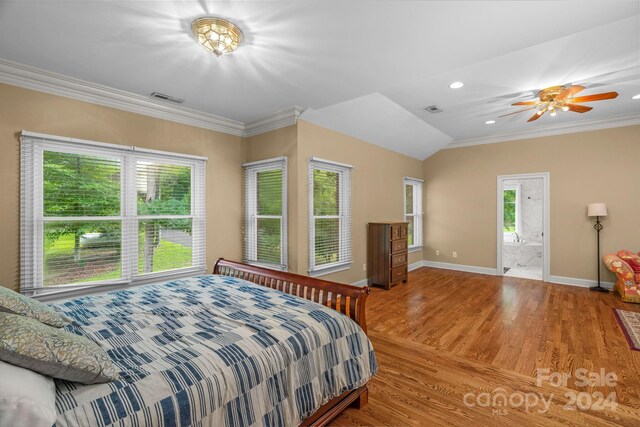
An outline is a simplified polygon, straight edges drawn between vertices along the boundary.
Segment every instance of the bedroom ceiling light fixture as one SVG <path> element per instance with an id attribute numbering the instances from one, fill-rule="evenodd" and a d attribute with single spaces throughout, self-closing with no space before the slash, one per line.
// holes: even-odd
<path id="1" fill-rule="evenodd" d="M 464 83 L 459 81 L 455 81 L 449 85 L 449 88 L 454 89 L 458 89 L 464 86 Z"/>
<path id="2" fill-rule="evenodd" d="M 633 98 L 631 99 L 635 100 L 639 100 L 640 98 L 640 94 L 638 94 L 631 97 Z"/>
<path id="3" fill-rule="evenodd" d="M 485 124 L 489 125 L 494 124 L 495 124 L 495 120 L 487 120 L 489 121 L 485 121 Z"/>
<path id="4" fill-rule="evenodd" d="M 192 30 L 195 37 L 199 44 L 208 51 L 213 53 L 218 57 L 224 54 L 229 54 L 235 51 L 243 41 L 244 37 L 242 31 L 234 24 L 226 20 L 214 17 L 205 17 L 194 20 L 192 24 Z"/>

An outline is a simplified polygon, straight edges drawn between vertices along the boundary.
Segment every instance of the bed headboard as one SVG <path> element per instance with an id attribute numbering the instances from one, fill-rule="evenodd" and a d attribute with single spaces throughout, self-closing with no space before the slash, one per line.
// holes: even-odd
<path id="1" fill-rule="evenodd" d="M 367 332 L 365 312 L 365 305 L 367 296 L 370 292 L 370 288 L 366 286 L 362 287 L 338 283 L 296 274 L 268 269 L 263 267 L 255 266 L 220 258 L 216 262 L 212 273 L 238 278 L 245 280 L 319 303 L 346 315 L 359 324 L 365 333 Z"/>

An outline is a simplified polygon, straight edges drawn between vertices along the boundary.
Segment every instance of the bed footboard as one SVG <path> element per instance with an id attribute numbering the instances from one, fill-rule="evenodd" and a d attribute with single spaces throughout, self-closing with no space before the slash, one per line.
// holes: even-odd
<path id="1" fill-rule="evenodd" d="M 216 261 L 212 274 L 218 274 L 242 279 L 322 304 L 350 317 L 367 333 L 365 310 L 365 302 L 370 290 L 367 286 L 361 287 L 343 284 L 291 273 L 273 270 L 265 268 L 227 260 L 221 258 Z"/>
<path id="2" fill-rule="evenodd" d="M 220 258 L 215 263 L 213 273 L 237 278 L 245 280 L 319 303 L 346 315 L 359 324 L 363 331 L 367 333 L 365 306 L 367 296 L 370 292 L 368 286 L 360 287 L 333 282 L 291 273 L 273 270 L 265 268 L 227 260 Z M 332 399 L 321 407 L 311 416 L 302 422 L 300 427 L 323 427 L 350 405 L 359 409 L 367 404 L 368 389 L 366 384 L 357 389 L 345 392 L 341 395 Z"/>

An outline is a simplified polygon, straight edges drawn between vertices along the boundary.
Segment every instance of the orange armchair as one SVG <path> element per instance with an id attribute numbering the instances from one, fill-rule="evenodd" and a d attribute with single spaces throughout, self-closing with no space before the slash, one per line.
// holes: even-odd
<path id="1" fill-rule="evenodd" d="M 613 288 L 620 294 L 623 301 L 628 302 L 640 303 L 640 273 L 635 273 L 629 263 L 616 254 L 609 254 L 604 257 L 604 262 L 609 270 L 616 274 L 617 280 Z M 629 253 L 628 251 L 620 251 Z"/>

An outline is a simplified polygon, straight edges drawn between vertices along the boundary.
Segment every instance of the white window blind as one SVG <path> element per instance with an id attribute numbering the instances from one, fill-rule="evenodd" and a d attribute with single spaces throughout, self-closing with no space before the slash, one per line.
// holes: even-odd
<path id="1" fill-rule="evenodd" d="M 408 244 L 409 248 L 417 248 L 422 246 L 423 224 L 422 199 L 422 189 L 423 181 L 418 179 L 405 177 L 404 180 L 404 199 L 405 221 L 409 222 L 408 233 Z"/>
<path id="2" fill-rule="evenodd" d="M 243 256 L 244 262 L 285 270 L 287 269 L 287 161 L 286 156 L 272 159 L 244 164 L 244 209 L 243 232 Z"/>
<path id="3" fill-rule="evenodd" d="M 97 285 L 133 283 L 149 279 L 204 272 L 206 268 L 205 245 L 205 159 L 143 149 L 23 132 L 21 138 L 21 291 L 33 294 Z"/>
<path id="4" fill-rule="evenodd" d="M 309 274 L 314 275 L 325 274 L 347 268 L 351 263 L 351 213 L 350 186 L 352 166 L 329 161 L 312 157 L 309 161 L 308 188 L 309 194 Z"/>

